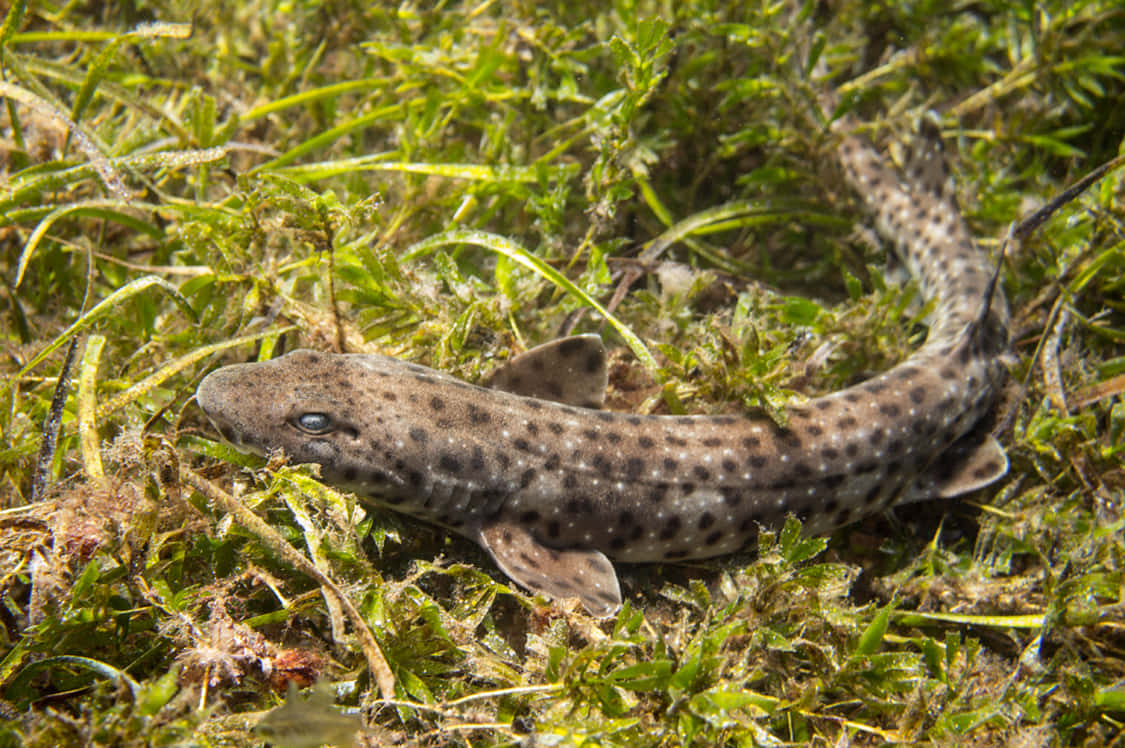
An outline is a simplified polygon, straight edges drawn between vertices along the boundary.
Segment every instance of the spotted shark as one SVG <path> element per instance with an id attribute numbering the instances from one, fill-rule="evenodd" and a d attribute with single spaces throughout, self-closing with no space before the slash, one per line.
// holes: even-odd
<path id="1" fill-rule="evenodd" d="M 482 387 L 417 364 L 379 355 L 323 353 L 302 349 L 272 360 L 226 366 L 209 374 L 198 387 L 196 401 L 224 438 L 243 450 L 264 454 L 281 450 L 294 463 L 318 463 L 322 479 L 391 509 L 431 521 L 478 542 L 507 576 L 528 590 L 556 599 L 577 597 L 593 616 L 612 615 L 623 600 L 612 559 L 629 563 L 696 559 L 732 553 L 751 543 L 762 528 L 776 528 L 793 514 L 809 533 L 822 534 L 898 503 L 959 495 L 995 482 L 1009 469 L 1005 451 L 980 425 L 995 401 L 1006 377 L 1009 348 L 1009 309 L 989 259 L 975 244 L 960 213 L 938 136 L 921 137 L 901 170 L 860 137 L 837 133 L 837 152 L 848 180 L 874 215 L 877 231 L 890 242 L 931 307 L 927 340 L 899 365 L 856 385 L 788 407 L 777 421 L 762 415 L 640 415 L 602 410 L 607 379 L 606 353 L 598 335 L 580 335 L 553 341 L 516 357 Z"/>

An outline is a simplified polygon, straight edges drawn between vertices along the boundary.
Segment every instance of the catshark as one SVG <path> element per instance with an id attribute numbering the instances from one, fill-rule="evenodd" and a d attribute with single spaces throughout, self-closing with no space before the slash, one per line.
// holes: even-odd
<path id="1" fill-rule="evenodd" d="M 752 542 L 761 528 L 777 528 L 791 514 L 802 520 L 807 533 L 824 533 L 897 503 L 964 494 L 1003 477 L 1009 465 L 1002 447 L 979 426 L 1004 384 L 1009 348 L 1008 308 L 987 256 L 976 247 L 958 209 L 938 137 L 923 138 L 901 173 L 861 138 L 843 134 L 836 149 L 846 174 L 932 307 L 927 341 L 903 362 L 868 381 L 786 408 L 782 424 L 763 415 L 639 415 L 601 410 L 608 371 L 602 340 L 593 334 L 555 340 L 514 358 L 483 388 L 417 364 L 379 355 L 333 354 L 299 350 L 270 361 L 225 366 L 209 374 L 198 387 L 196 401 L 224 438 L 239 448 L 261 454 L 282 450 L 292 463 L 318 463 L 322 479 L 392 509 L 442 525 L 481 544 L 504 573 L 521 586 L 550 598 L 579 598 L 591 615 L 610 616 L 623 601 L 612 559 L 632 563 L 704 558 L 734 552 Z"/>

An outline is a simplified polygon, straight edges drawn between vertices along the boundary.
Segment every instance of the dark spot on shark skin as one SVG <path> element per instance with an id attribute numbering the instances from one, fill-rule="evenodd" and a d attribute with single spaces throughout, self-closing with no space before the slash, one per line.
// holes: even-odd
<path id="1" fill-rule="evenodd" d="M 422 427 L 412 427 L 409 431 L 409 435 L 411 439 L 420 444 L 425 444 L 428 440 L 427 432 Z"/>
<path id="2" fill-rule="evenodd" d="M 556 520 L 552 520 L 547 523 L 546 530 L 548 537 L 553 538 L 558 538 L 560 534 L 560 523 Z"/>
<path id="3" fill-rule="evenodd" d="M 621 551 L 626 545 L 626 540 L 620 536 L 612 536 L 609 541 L 609 547 L 611 551 Z"/>
<path id="4" fill-rule="evenodd" d="M 725 505 L 732 507 L 738 506 L 742 499 L 742 495 L 740 489 L 729 486 L 725 486 L 719 489 Z"/>
<path id="5" fill-rule="evenodd" d="M 529 468 L 522 473 L 520 479 L 520 488 L 526 488 L 531 485 L 536 475 L 536 471 Z"/>
<path id="6" fill-rule="evenodd" d="M 625 474 L 628 480 L 636 480 L 645 469 L 645 462 L 641 458 L 635 457 L 631 457 L 626 461 L 625 468 Z"/>
<path id="7" fill-rule="evenodd" d="M 723 532 L 716 530 L 706 537 L 704 541 L 706 545 L 715 545 L 723 536 Z"/>
<path id="8" fill-rule="evenodd" d="M 691 482 L 686 482 L 679 485 L 683 495 L 687 496 L 692 494 L 695 492 L 696 488 L 695 484 Z"/>
<path id="9" fill-rule="evenodd" d="M 559 469 L 561 462 L 561 456 L 557 453 L 552 453 L 548 458 L 544 464 L 545 469 L 551 471 L 555 471 Z"/>
<path id="10" fill-rule="evenodd" d="M 463 465 L 460 459 L 454 453 L 444 453 L 440 455 L 438 463 L 440 469 L 450 473 L 459 474 L 463 469 Z"/>
<path id="11" fill-rule="evenodd" d="M 919 373 L 917 369 L 911 366 L 904 365 L 897 368 L 891 375 L 895 378 L 901 380 L 907 380 L 915 377 Z"/>
<path id="12" fill-rule="evenodd" d="M 431 408 L 435 411 L 440 411 L 445 408 L 445 404 L 443 400 L 437 396 L 433 396 L 430 401 Z"/>
<path id="13" fill-rule="evenodd" d="M 825 490 L 831 492 L 835 491 L 841 487 L 846 480 L 847 476 L 843 474 L 834 474 L 832 475 L 826 476 L 822 479 L 822 483 Z"/>
<path id="14" fill-rule="evenodd" d="M 746 449 L 758 449 L 761 445 L 761 440 L 757 437 L 744 437 L 742 440 L 742 446 Z"/>
<path id="15" fill-rule="evenodd" d="M 844 391 L 843 398 L 850 403 L 854 404 L 859 402 L 862 400 L 862 396 L 858 393 L 853 390 Z"/>
<path id="16" fill-rule="evenodd" d="M 498 450 L 496 453 L 496 460 L 502 471 L 507 471 L 511 465 L 511 458 L 506 451 Z"/>
<path id="17" fill-rule="evenodd" d="M 630 415 L 625 418 L 626 422 L 630 425 L 635 426 L 639 426 L 643 423 L 643 419 L 641 417 L 634 415 Z"/>
<path id="18" fill-rule="evenodd" d="M 921 404 L 925 401 L 926 393 L 926 388 L 919 386 L 911 389 L 909 393 L 909 397 L 912 402 L 916 404 Z"/>
<path id="19" fill-rule="evenodd" d="M 995 461 L 990 461 L 980 466 L 973 471 L 973 476 L 979 480 L 982 480 L 987 477 L 998 473 L 1001 469 L 1001 464 Z"/>
<path id="20" fill-rule="evenodd" d="M 611 413 L 607 412 L 599 412 L 594 415 L 598 420 L 609 423 L 613 422 L 615 420 L 615 416 Z"/>
<path id="21" fill-rule="evenodd" d="M 768 464 L 768 460 L 765 456 L 759 455 L 750 455 L 746 461 L 750 467 L 758 469 L 764 468 Z"/>
<path id="22" fill-rule="evenodd" d="M 802 446 L 802 441 L 799 435 L 794 431 L 790 429 L 778 429 L 775 434 L 777 438 L 788 446 L 794 449 L 800 449 Z"/>
<path id="23" fill-rule="evenodd" d="M 468 407 L 468 413 L 471 423 L 478 425 L 486 424 L 491 421 L 491 417 L 489 413 L 483 409 L 475 405 L 470 404 Z"/>
<path id="24" fill-rule="evenodd" d="M 837 449 L 830 447 L 821 450 L 821 455 L 824 459 L 829 461 L 836 460 L 839 456 L 839 452 Z"/>
<path id="25" fill-rule="evenodd" d="M 539 428 L 537 424 L 529 421 L 526 425 L 526 429 L 529 434 L 533 437 L 538 436 L 539 432 Z"/>
<path id="26" fill-rule="evenodd" d="M 640 540 L 643 536 L 645 532 L 645 527 L 641 524 L 637 524 L 632 527 L 629 536 L 630 540 L 634 541 Z"/>
<path id="27" fill-rule="evenodd" d="M 601 433 L 596 429 L 587 429 L 582 431 L 582 436 L 586 439 L 592 441 L 597 441 Z"/>
<path id="28" fill-rule="evenodd" d="M 664 558 L 668 560 L 678 560 L 686 558 L 691 552 L 687 550 L 679 549 L 677 550 L 666 551 L 664 554 Z"/>
<path id="29" fill-rule="evenodd" d="M 710 471 L 701 465 L 696 465 L 693 469 L 693 473 L 695 477 L 702 481 L 708 481 L 711 477 Z"/>
<path id="30" fill-rule="evenodd" d="M 670 540 L 676 536 L 681 528 L 682 522 L 678 516 L 673 516 L 668 518 L 660 532 L 659 536 L 661 540 Z"/>
<path id="31" fill-rule="evenodd" d="M 652 486 L 649 498 L 652 503 L 661 503 L 666 497 L 670 489 L 671 484 L 667 482 L 660 482 Z"/>
<path id="32" fill-rule="evenodd" d="M 850 458 L 856 458 L 860 452 L 860 446 L 855 442 L 849 442 L 845 447 L 845 455 Z"/>
<path id="33" fill-rule="evenodd" d="M 612 472 L 612 463 L 601 454 L 596 454 L 591 461 L 591 465 L 604 477 L 608 477 Z"/>
<path id="34" fill-rule="evenodd" d="M 872 429 L 869 436 L 869 442 L 873 445 L 879 445 L 884 439 L 886 435 L 884 429 L 876 427 Z"/>
<path id="35" fill-rule="evenodd" d="M 615 596 L 608 592 L 600 590 L 593 595 L 607 605 L 616 605 L 619 601 Z"/>
<path id="36" fill-rule="evenodd" d="M 561 400 L 563 396 L 563 390 L 561 384 L 555 381 L 549 381 L 545 383 L 546 391 L 552 396 L 552 399 Z"/>
<path id="37" fill-rule="evenodd" d="M 646 449 L 651 449 L 656 445 L 653 439 L 647 436 L 641 436 L 638 440 L 638 444 L 641 448 Z"/>
<path id="38" fill-rule="evenodd" d="M 593 504 L 589 499 L 584 497 L 571 499 L 566 503 L 566 509 L 568 513 L 573 514 L 588 515 L 592 513 L 594 509 Z"/>
<path id="39" fill-rule="evenodd" d="M 358 475 L 357 469 L 353 467 L 348 467 L 342 472 L 342 476 L 345 481 L 350 483 L 355 481 Z"/>
<path id="40" fill-rule="evenodd" d="M 387 391 L 381 393 L 381 397 L 385 400 L 392 402 L 397 401 L 398 398 L 396 393 Z"/>
<path id="41" fill-rule="evenodd" d="M 877 483 L 870 488 L 862 499 L 862 503 L 867 506 L 871 506 L 877 503 L 878 499 L 883 487 L 880 483 Z"/>
<path id="42" fill-rule="evenodd" d="M 519 555 L 520 559 L 528 566 L 535 569 L 539 569 L 540 565 L 538 561 L 525 552 L 520 551 Z"/>
<path id="43" fill-rule="evenodd" d="M 797 487 L 799 484 L 796 478 L 789 476 L 776 480 L 769 485 L 769 488 L 776 491 L 785 491 Z"/>
<path id="44" fill-rule="evenodd" d="M 939 375 L 942 379 L 949 380 L 953 380 L 958 378 L 958 373 L 953 368 L 949 367 L 944 367 L 939 371 Z"/>
<path id="45" fill-rule="evenodd" d="M 705 530 L 714 524 L 714 516 L 709 512 L 705 512 L 700 516 L 697 527 L 701 530 Z"/>
<path id="46" fill-rule="evenodd" d="M 686 440 L 680 438 L 672 435 L 665 435 L 665 441 L 669 444 L 673 446 L 678 446 L 682 447 L 687 446 Z"/>
<path id="47" fill-rule="evenodd" d="M 632 511 L 628 510 L 625 510 L 619 513 L 618 519 L 618 523 L 625 526 L 631 525 L 635 520 Z"/>
<path id="48" fill-rule="evenodd" d="M 610 431 L 605 434 L 605 440 L 611 444 L 618 444 L 623 440 L 620 434 L 616 432 Z"/>
<path id="49" fill-rule="evenodd" d="M 513 445 L 515 448 L 525 452 L 532 452 L 532 447 L 530 443 L 527 439 L 522 438 L 518 438 L 513 441 Z"/>
<path id="50" fill-rule="evenodd" d="M 564 427 L 560 424 L 556 422 L 549 422 L 547 425 L 548 430 L 555 435 L 560 435 L 564 432 Z"/>
<path id="51" fill-rule="evenodd" d="M 571 337 L 563 340 L 559 343 L 556 349 L 559 354 L 564 357 L 570 357 L 577 354 L 584 349 L 586 345 L 582 339 L 578 337 Z"/>
<path id="52" fill-rule="evenodd" d="M 670 458 L 663 458 L 663 466 L 666 470 L 671 471 L 675 471 L 678 467 L 679 464 L 677 460 Z"/>
<path id="53" fill-rule="evenodd" d="M 833 401 L 827 398 L 819 398 L 813 402 L 813 406 L 821 411 L 825 411 L 831 409 L 834 405 Z"/>
<path id="54" fill-rule="evenodd" d="M 585 369 L 588 374 L 595 374 L 601 370 L 604 358 L 599 354 L 592 354 L 586 358 Z"/>
<path id="55" fill-rule="evenodd" d="M 522 512 L 522 514 L 518 517 L 521 524 L 528 525 L 537 523 L 540 519 L 540 512 L 533 510 Z"/>
<path id="56" fill-rule="evenodd" d="M 808 434 L 815 437 L 823 435 L 823 429 L 819 426 L 815 424 L 811 424 L 806 427 Z"/>
<path id="57" fill-rule="evenodd" d="M 722 442 L 720 438 L 710 437 L 703 440 L 702 443 L 705 447 L 715 448 L 721 446 Z"/>
<path id="58" fill-rule="evenodd" d="M 901 413 L 901 409 L 897 404 L 891 403 L 884 403 L 879 406 L 879 411 L 884 415 L 890 418 L 897 418 Z"/>
<path id="59" fill-rule="evenodd" d="M 483 449 L 478 445 L 474 445 L 471 450 L 470 467 L 477 472 L 482 471 L 486 465 Z"/>
<path id="60" fill-rule="evenodd" d="M 728 459 L 724 459 L 721 464 L 721 468 L 727 473 L 732 473 L 736 471 L 738 466 L 734 460 Z"/>

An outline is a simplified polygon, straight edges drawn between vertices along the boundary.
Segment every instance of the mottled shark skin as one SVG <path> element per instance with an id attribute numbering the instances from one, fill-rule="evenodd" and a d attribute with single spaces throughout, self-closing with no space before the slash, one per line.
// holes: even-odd
<path id="1" fill-rule="evenodd" d="M 788 408 L 785 428 L 762 416 L 645 416 L 599 410 L 607 376 L 601 339 L 590 335 L 558 340 L 517 357 L 495 377 L 497 388 L 478 387 L 422 366 L 378 355 L 339 355 L 300 350 L 268 362 L 227 366 L 208 375 L 198 388 L 197 402 L 226 439 L 243 449 L 262 454 L 281 449 L 294 463 L 319 463 L 322 479 L 401 512 L 443 525 L 482 544 L 510 579 L 552 598 L 578 597 L 593 615 L 610 615 L 622 604 L 618 578 L 608 557 L 628 563 L 711 557 L 740 550 L 764 527 L 778 527 L 790 513 L 802 519 L 808 533 L 824 533 L 899 502 L 957 495 L 984 486 L 1005 474 L 1008 460 L 996 440 L 973 431 L 1005 381 L 1009 314 L 1000 288 L 992 289 L 993 266 L 975 246 L 957 208 L 938 142 L 929 140 L 900 175 L 863 141 L 844 134 L 837 151 L 850 180 L 875 215 L 878 231 L 889 240 L 934 307 L 927 341 L 900 365 L 863 383 Z"/>

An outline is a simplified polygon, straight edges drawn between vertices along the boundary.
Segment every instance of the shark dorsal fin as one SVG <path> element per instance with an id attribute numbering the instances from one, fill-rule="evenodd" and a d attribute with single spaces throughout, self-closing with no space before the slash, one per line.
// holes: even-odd
<path id="1" fill-rule="evenodd" d="M 533 397 L 581 407 L 599 409 L 603 407 L 608 379 L 605 348 L 599 335 L 588 334 L 558 339 L 533 348 L 513 358 L 493 373 L 486 382 L 488 387 L 528 397 Z"/>

